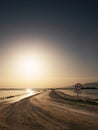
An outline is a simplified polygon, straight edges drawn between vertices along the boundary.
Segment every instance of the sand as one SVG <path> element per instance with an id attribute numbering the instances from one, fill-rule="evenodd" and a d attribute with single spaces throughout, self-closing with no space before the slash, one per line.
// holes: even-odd
<path id="1" fill-rule="evenodd" d="M 47 90 L 37 95 L 33 96 L 23 99 L 20 101 L 10 104 L 1 104 L 0 107 L 0 130 L 98 130 L 98 107 L 97 105 L 85 104 L 78 102 L 65 99 L 66 95 L 56 90 Z"/>

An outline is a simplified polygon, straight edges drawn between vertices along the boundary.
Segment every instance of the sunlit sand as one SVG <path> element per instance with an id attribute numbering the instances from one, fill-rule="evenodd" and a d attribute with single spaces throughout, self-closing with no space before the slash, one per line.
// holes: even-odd
<path id="1" fill-rule="evenodd" d="M 86 103 L 81 102 L 73 101 L 69 98 L 70 99 L 66 98 L 66 94 L 57 90 L 45 90 L 47 91 L 43 91 L 39 94 L 23 99 L 20 101 L 15 103 L 7 104 L 6 105 L 2 104 L 0 106 L 0 129 L 3 130 L 18 130 L 16 129 L 23 130 L 31 130 L 35 129 L 39 130 L 79 130 L 79 129 L 83 130 L 90 129 L 88 130 L 93 130 L 93 128 L 96 130 L 98 129 L 98 106 Z M 31 89 L 27 89 L 27 92 L 31 93 Z"/>

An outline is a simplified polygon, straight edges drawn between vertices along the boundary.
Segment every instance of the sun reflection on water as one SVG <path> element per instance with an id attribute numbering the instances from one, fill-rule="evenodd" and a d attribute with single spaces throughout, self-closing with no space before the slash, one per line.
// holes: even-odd
<path id="1" fill-rule="evenodd" d="M 29 97 L 30 96 L 32 95 L 35 94 L 35 91 L 31 89 L 26 89 L 26 91 Z"/>

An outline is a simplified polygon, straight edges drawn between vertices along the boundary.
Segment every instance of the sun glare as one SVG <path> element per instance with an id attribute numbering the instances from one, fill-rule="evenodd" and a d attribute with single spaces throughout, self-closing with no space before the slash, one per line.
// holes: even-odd
<path id="1" fill-rule="evenodd" d="M 29 97 L 30 96 L 32 95 L 36 92 L 34 90 L 30 89 L 26 89 L 26 91 Z"/>
<path id="2" fill-rule="evenodd" d="M 35 57 L 24 57 L 26 58 L 21 58 L 21 60 L 20 60 L 18 65 L 18 69 L 21 73 L 22 76 L 31 77 L 29 76 L 33 77 L 31 76 L 36 77 L 37 77 L 37 78 L 43 74 L 43 65 L 41 60 Z"/>
<path id="3" fill-rule="evenodd" d="M 33 72 L 34 73 L 38 73 L 41 69 L 41 64 L 38 60 L 34 59 L 24 59 L 24 60 L 21 64 L 22 70 L 27 73 L 29 73 Z"/>

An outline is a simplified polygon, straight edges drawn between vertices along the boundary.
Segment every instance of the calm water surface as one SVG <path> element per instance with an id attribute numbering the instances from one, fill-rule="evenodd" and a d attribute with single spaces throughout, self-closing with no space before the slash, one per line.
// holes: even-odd
<path id="1" fill-rule="evenodd" d="M 23 90 L 0 90 L 0 102 L 12 101 L 13 102 L 18 101 L 22 99 L 30 96 L 35 94 L 39 92 L 40 91 L 30 89 L 27 89 Z"/>

